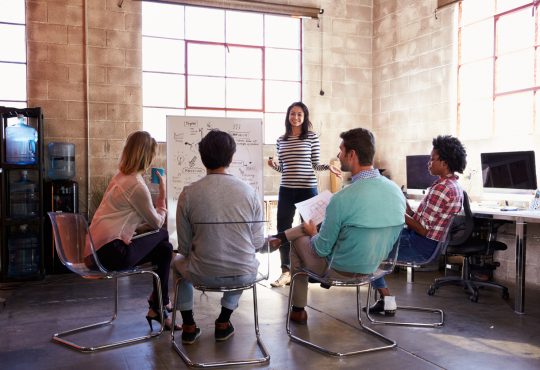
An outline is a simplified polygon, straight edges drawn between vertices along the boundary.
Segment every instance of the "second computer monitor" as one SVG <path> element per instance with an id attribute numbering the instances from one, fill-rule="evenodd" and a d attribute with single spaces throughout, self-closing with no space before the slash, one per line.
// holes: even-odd
<path id="1" fill-rule="evenodd" d="M 503 152 L 481 153 L 481 161 L 483 185 L 484 191 L 493 192 L 524 194 L 528 194 L 537 189 L 535 157 L 534 151 L 517 151 L 513 152 Z"/>
<path id="2" fill-rule="evenodd" d="M 428 168 L 428 163 L 430 159 L 430 155 L 410 155 L 406 157 L 406 166 L 407 188 L 407 193 L 417 195 L 426 193 L 426 189 L 429 188 L 438 177 L 430 174 Z"/>

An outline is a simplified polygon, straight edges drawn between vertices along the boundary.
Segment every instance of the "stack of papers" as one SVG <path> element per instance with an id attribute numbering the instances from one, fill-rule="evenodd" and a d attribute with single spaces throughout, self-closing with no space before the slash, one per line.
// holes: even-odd
<path id="1" fill-rule="evenodd" d="M 326 190 L 321 193 L 305 201 L 297 203 L 295 205 L 300 214 L 305 221 L 312 220 L 315 225 L 321 224 L 324 219 L 327 205 L 328 205 L 333 194 L 330 191 Z"/>

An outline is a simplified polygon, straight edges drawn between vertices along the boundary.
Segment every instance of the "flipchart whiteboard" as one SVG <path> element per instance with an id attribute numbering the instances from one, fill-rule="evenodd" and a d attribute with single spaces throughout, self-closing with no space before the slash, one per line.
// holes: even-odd
<path id="1" fill-rule="evenodd" d="M 198 144 L 205 135 L 212 129 L 218 129 L 229 133 L 234 139 L 236 143 L 236 150 L 228 172 L 248 183 L 256 190 L 260 197 L 262 206 L 263 200 L 263 133 L 262 120 L 258 119 L 238 118 L 166 116 L 166 127 L 167 204 L 168 212 L 168 229 L 170 240 L 174 247 L 177 248 L 176 221 L 176 209 L 179 196 L 183 188 L 206 175 L 206 170 L 200 158 L 198 150 Z"/>

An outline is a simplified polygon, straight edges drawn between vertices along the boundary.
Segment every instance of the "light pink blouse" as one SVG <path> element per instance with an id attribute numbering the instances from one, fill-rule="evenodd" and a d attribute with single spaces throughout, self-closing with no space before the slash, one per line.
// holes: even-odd
<path id="1" fill-rule="evenodd" d="M 156 208 L 152 203 L 151 194 L 141 174 L 134 174 L 126 175 L 120 172 L 113 177 L 93 218 L 90 227 L 90 231 L 96 251 L 104 245 L 116 239 L 121 239 L 124 243 L 129 244 L 136 230 L 143 225 L 153 229 L 159 229 L 164 224 L 167 214 L 164 195 L 158 198 Z"/>

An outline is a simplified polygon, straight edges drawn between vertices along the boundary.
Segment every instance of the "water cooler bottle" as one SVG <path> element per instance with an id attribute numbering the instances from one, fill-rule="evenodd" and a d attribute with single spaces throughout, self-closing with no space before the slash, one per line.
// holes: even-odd
<path id="1" fill-rule="evenodd" d="M 50 143 L 48 147 L 49 163 L 48 176 L 50 180 L 45 182 L 44 187 L 44 206 L 45 212 L 58 211 L 73 213 L 79 213 L 79 205 L 78 182 L 71 180 L 75 174 L 75 149 L 74 144 L 68 143 Z M 46 217 L 44 234 L 45 244 L 45 272 L 49 274 L 69 272 L 63 265 L 59 259 L 56 252 L 50 219 Z"/>

